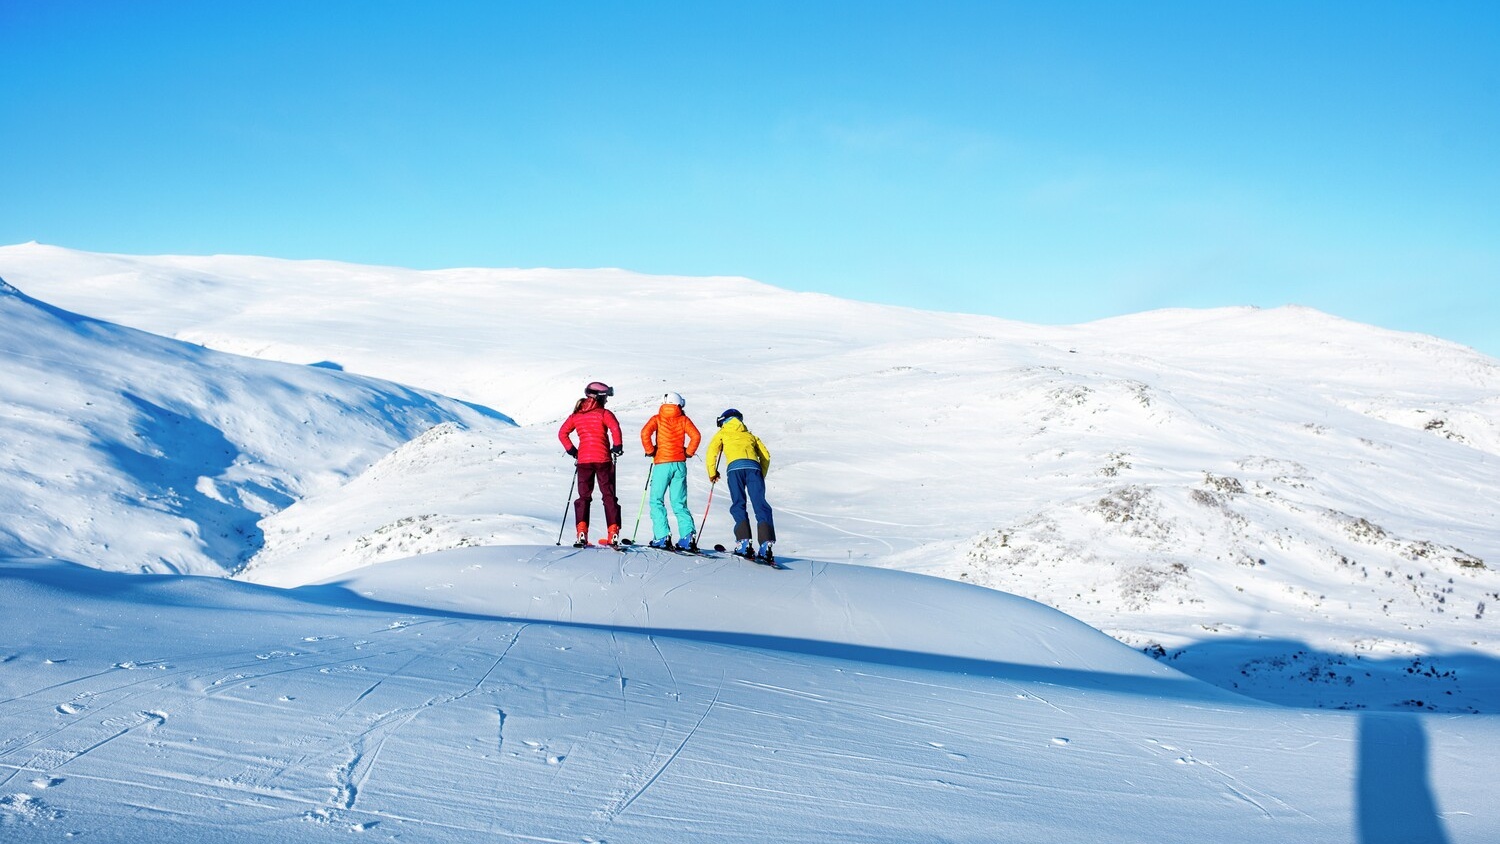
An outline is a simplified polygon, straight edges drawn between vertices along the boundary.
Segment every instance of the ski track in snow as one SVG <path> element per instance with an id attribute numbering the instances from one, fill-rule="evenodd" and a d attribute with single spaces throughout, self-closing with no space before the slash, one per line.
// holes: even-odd
<path id="1" fill-rule="evenodd" d="M 614 812 L 610 816 L 610 821 L 619 814 L 627 810 L 644 794 L 648 791 L 679 756 L 718 703 L 723 689 L 723 678 L 715 691 L 714 696 L 702 714 L 667 758 L 662 762 L 645 782 Z"/>
<path id="2" fill-rule="evenodd" d="M 7 781 L 26 771 L 56 772 L 138 732 L 151 736 L 169 723 L 167 711 L 141 710 L 122 715 L 111 715 L 138 699 L 186 696 L 190 710 L 231 691 L 257 688 L 257 684 L 277 677 L 328 676 L 329 670 L 396 659 L 381 679 L 364 687 L 340 709 L 314 720 L 332 724 L 348 717 L 357 706 L 375 698 L 390 681 L 407 679 L 410 667 L 440 659 L 444 654 L 473 646 L 486 634 L 482 629 L 466 641 L 449 641 L 432 646 L 370 651 L 357 644 L 335 647 L 335 653 L 276 651 L 230 663 L 231 669 L 262 667 L 273 657 L 283 663 L 271 671 L 222 673 L 223 653 L 197 658 L 172 659 L 173 668 L 123 683 L 98 683 L 99 679 L 118 677 L 122 669 L 137 673 L 145 663 L 128 663 L 134 670 L 117 667 L 46 685 L 8 698 L 0 709 L 0 723 L 39 713 L 43 706 L 15 707 L 53 692 L 87 686 L 70 700 L 49 706 L 65 718 L 54 727 L 13 736 L 0 745 L 0 764 L 11 768 Z M 364 787 L 378 770 L 382 753 L 393 735 L 423 712 L 459 700 L 483 688 L 519 640 L 525 624 L 514 629 L 500 655 L 494 658 L 466 691 L 422 701 L 417 706 L 400 706 L 377 717 L 350 739 L 348 759 L 334 772 L 333 809 L 355 810 Z M 268 777 L 237 778 L 218 784 L 197 780 L 185 781 L 210 790 L 189 790 L 227 800 L 222 788 L 249 788 L 252 795 L 286 798 L 278 789 L 267 790 L 276 778 L 329 754 L 331 749 L 282 766 Z M 144 784 L 132 778 L 113 779 L 84 774 L 70 777 L 79 781 L 114 781 L 134 788 Z M 397 623 L 375 634 L 416 630 L 416 624 Z M 301 813 L 316 811 L 317 801 L 295 799 Z M 458 621 L 443 621 L 438 628 L 466 624 Z"/>
<path id="3" fill-rule="evenodd" d="M 894 544 L 883 538 L 870 534 L 863 533 L 836 525 L 830 522 L 815 518 L 808 514 L 784 507 L 778 508 L 778 512 L 783 512 L 843 535 L 870 540 L 883 545 L 888 553 L 894 553 L 896 549 Z M 917 544 L 917 540 L 913 540 L 912 545 Z"/>

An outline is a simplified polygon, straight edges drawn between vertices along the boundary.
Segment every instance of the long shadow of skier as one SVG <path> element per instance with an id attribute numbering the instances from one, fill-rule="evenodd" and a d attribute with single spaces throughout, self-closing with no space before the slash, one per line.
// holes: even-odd
<path id="1" fill-rule="evenodd" d="M 1358 762 L 1356 776 L 1356 823 L 1360 844 L 1446 844 L 1449 840 L 1439 817 L 1428 774 L 1427 739 L 1420 720 L 1416 716 L 1384 713 L 1362 714 L 1359 723 Z"/>

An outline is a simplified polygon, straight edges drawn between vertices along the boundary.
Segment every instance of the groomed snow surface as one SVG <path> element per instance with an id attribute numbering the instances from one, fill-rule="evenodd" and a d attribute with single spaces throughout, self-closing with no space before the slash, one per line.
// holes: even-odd
<path id="1" fill-rule="evenodd" d="M 1440 340 L 1373 329 L 1302 309 L 1160 312 L 1064 329 L 868 306 L 731 279 L 660 279 L 616 271 L 408 270 L 267 259 L 101 256 L 30 244 L 0 251 L 0 546 L 0 841 L 967 841 L 1221 841 L 1480 842 L 1500 840 L 1492 783 L 1500 780 L 1500 638 L 1493 633 L 1500 553 L 1500 363 Z M 570 478 L 554 432 L 585 381 L 610 381 L 629 444 L 666 388 L 684 393 L 701 428 L 732 405 L 770 445 L 784 572 L 730 558 L 556 545 Z M 620 466 L 628 536 L 632 528 L 647 463 L 632 446 Z M 729 538 L 722 488 L 705 527 L 709 543 Z M 708 486 L 693 462 L 693 509 L 701 513 Z"/>

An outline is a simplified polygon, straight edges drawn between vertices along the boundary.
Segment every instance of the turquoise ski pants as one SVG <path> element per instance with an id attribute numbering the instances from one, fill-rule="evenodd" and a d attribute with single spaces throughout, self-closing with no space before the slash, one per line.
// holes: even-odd
<path id="1" fill-rule="evenodd" d="M 650 478 L 650 497 L 653 537 L 659 539 L 670 535 L 670 529 L 664 497 L 670 495 L 672 509 L 675 514 L 679 538 L 695 531 L 694 521 L 687 505 L 687 485 L 686 462 L 674 462 L 655 464 Z"/>

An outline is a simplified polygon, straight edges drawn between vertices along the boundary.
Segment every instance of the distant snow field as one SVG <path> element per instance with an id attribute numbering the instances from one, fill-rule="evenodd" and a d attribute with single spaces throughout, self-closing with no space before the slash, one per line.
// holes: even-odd
<path id="1" fill-rule="evenodd" d="M 1380 330 L 1302 308 L 1161 311 L 1066 328 L 868 305 L 732 279 L 654 278 L 616 270 L 412 270 L 258 258 L 102 256 L 28 243 L 0 249 L 0 733 L 0 840 L 309 840 L 357 834 L 410 840 L 623 841 L 1491 841 L 1500 835 L 1487 784 L 1499 780 L 1500 635 L 1500 362 L 1436 338 Z M 647 467 L 635 435 L 668 389 L 708 434 L 720 409 L 736 406 L 773 451 L 769 488 L 787 572 L 730 559 L 556 546 L 572 475 L 555 430 L 588 380 L 610 382 L 627 441 L 618 483 L 627 536 L 650 539 L 649 515 L 635 524 Z M 717 489 L 704 529 L 707 542 L 728 542 L 727 497 Z M 692 508 L 701 518 L 709 489 L 700 459 L 690 464 Z"/>

